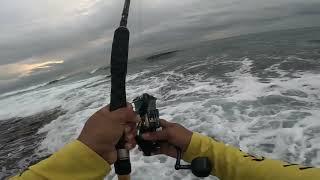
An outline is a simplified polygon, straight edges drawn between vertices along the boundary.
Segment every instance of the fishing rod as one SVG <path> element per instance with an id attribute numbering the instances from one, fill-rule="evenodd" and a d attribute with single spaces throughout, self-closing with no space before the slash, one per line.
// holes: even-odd
<path id="1" fill-rule="evenodd" d="M 114 111 L 120 108 L 126 107 L 127 102 L 126 99 L 126 79 L 128 59 L 129 41 L 130 33 L 127 26 L 130 4 L 130 0 L 126 0 L 125 2 L 120 25 L 115 32 L 112 46 L 111 59 L 111 90 L 110 111 Z M 140 115 L 141 121 L 137 126 L 138 131 L 136 136 L 137 144 L 145 156 L 150 156 L 160 148 L 160 142 L 154 141 L 147 141 L 142 138 L 142 134 L 149 132 L 155 132 L 161 129 L 160 125 L 159 112 L 156 106 L 156 98 L 148 94 L 144 94 L 133 100 L 135 107 L 135 111 Z M 186 169 L 190 169 L 194 175 L 201 177 L 205 177 L 209 176 L 212 169 L 211 163 L 207 157 L 198 157 L 193 160 L 190 165 L 181 165 L 180 163 L 182 156 L 181 148 L 176 147 L 177 157 L 175 167 L 176 170 Z M 122 137 L 116 146 L 117 152 L 117 160 L 114 165 L 116 174 L 117 174 L 119 179 L 125 180 L 130 179 L 131 167 L 130 156 L 129 152 L 125 147 L 125 140 L 123 136 Z"/>
<path id="2" fill-rule="evenodd" d="M 128 18 L 130 5 L 130 0 L 125 0 L 125 2 L 122 14 L 120 25 L 116 30 L 114 36 L 112 47 L 111 58 L 111 92 L 110 107 L 110 111 L 114 111 L 120 108 L 126 107 L 127 103 L 126 98 L 126 79 L 128 58 L 129 42 L 130 33 L 127 27 Z M 129 151 L 125 147 L 125 141 L 123 135 L 122 137 L 116 146 L 117 152 L 117 160 L 114 165 L 116 174 L 118 175 L 119 179 L 130 179 L 131 167 Z"/>

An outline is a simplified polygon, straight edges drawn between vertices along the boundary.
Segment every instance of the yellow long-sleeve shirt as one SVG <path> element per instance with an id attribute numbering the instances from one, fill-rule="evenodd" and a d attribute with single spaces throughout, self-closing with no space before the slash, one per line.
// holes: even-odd
<path id="1" fill-rule="evenodd" d="M 211 138 L 202 135 L 197 133 L 194 133 L 190 144 L 184 156 L 184 160 L 191 162 L 194 158 L 199 157 L 208 157 L 211 161 L 213 165 L 212 174 L 220 178 L 220 180 L 320 180 L 320 169 L 312 168 L 300 167 L 297 165 L 291 165 L 287 163 L 281 161 L 262 158 L 253 157 L 243 152 L 238 149 L 224 144 L 216 141 Z"/>
<path id="2" fill-rule="evenodd" d="M 67 145 L 47 159 L 44 160 L 33 166 L 29 167 L 26 171 L 19 175 L 10 179 L 14 180 L 101 180 L 110 172 L 111 168 L 109 164 L 101 157 L 88 147 L 79 141 L 76 140 L 71 143 Z"/>
<path id="3" fill-rule="evenodd" d="M 184 160 L 190 162 L 197 157 L 209 157 L 213 165 L 212 174 L 217 176 L 222 180 L 320 180 L 320 169 L 312 168 L 305 168 L 295 165 L 293 166 L 281 161 L 273 160 L 269 160 L 262 158 L 256 158 L 248 155 L 233 147 L 225 145 L 205 136 L 195 133 L 194 133 L 189 146 L 184 156 Z M 74 141 L 60 150 L 49 158 L 31 167 L 26 171 L 20 175 L 12 178 L 12 180 L 32 180 L 55 179 L 82 180 L 80 179 L 101 180 L 110 172 L 110 165 L 97 154 L 85 145 L 78 141 Z"/>

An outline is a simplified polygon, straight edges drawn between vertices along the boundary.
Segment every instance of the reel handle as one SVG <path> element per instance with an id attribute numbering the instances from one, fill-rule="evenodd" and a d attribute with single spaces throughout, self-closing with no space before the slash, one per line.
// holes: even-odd
<path id="1" fill-rule="evenodd" d="M 181 150 L 180 148 L 176 147 L 177 153 L 177 158 L 176 162 L 175 167 L 176 170 L 189 169 L 191 169 L 192 172 L 195 176 L 200 177 L 208 177 L 210 174 L 212 170 L 212 166 L 211 162 L 208 157 L 199 157 L 192 160 L 191 165 L 182 165 L 180 164 L 182 155 Z"/>

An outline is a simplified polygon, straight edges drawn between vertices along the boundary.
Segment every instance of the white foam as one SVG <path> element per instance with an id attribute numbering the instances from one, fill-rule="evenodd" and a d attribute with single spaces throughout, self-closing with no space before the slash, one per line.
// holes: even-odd
<path id="1" fill-rule="evenodd" d="M 277 69 L 276 65 L 271 68 L 272 69 L 281 75 L 282 78 L 270 79 L 270 83 L 265 83 L 259 82 L 259 78 L 254 76 L 250 73 L 252 61 L 246 58 L 246 59 L 242 61 L 242 65 L 239 70 L 227 74 L 230 76 L 235 77 L 235 81 L 228 87 L 231 89 L 231 95 L 227 99 L 230 101 L 253 101 L 260 97 L 271 95 L 280 95 L 284 92 L 288 90 L 298 90 L 306 93 L 312 95 L 314 100 L 319 100 L 315 95 L 320 89 L 320 74 L 300 73 L 293 74 L 298 78 L 286 78 L 282 76 L 289 74 Z M 307 98 L 295 97 L 298 100 L 306 100 Z M 273 90 L 269 88 L 272 86 L 278 87 Z M 309 100 L 312 98 L 310 95 L 307 99 Z"/>
<path id="2" fill-rule="evenodd" d="M 97 68 L 93 70 L 89 73 L 92 74 L 93 74 L 99 70 L 101 68 Z"/>
<path id="3" fill-rule="evenodd" d="M 0 98 L 4 98 L 5 97 L 14 95 L 22 93 L 36 89 L 41 87 L 47 84 L 45 83 L 37 85 L 34 86 L 31 86 L 27 88 L 17 90 L 6 93 L 0 95 Z"/>
<path id="4" fill-rule="evenodd" d="M 20 94 L 6 98 L 2 99 L 0 102 L 0 119 L 9 119 L 15 117 L 24 117 L 39 113 L 47 110 L 54 109 L 60 107 L 67 110 L 73 106 L 67 106 L 68 100 L 72 100 L 75 95 L 79 99 L 79 94 L 85 85 L 90 84 L 103 78 L 102 76 L 92 78 L 88 79 L 79 81 L 65 85 L 58 86 L 47 89 L 41 89 Z M 31 88 L 35 89 L 35 87 L 31 87 Z"/>

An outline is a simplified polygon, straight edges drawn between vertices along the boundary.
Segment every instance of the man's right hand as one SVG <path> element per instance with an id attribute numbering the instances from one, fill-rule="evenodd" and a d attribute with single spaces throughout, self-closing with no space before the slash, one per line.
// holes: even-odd
<path id="1" fill-rule="evenodd" d="M 147 133 L 143 134 L 143 138 L 146 140 L 153 141 L 161 141 L 160 145 L 160 149 L 159 152 L 155 152 L 155 154 L 164 154 L 170 156 L 174 158 L 177 156 L 175 146 L 178 147 L 184 152 L 186 151 L 190 143 L 192 136 L 193 133 L 179 124 L 175 123 L 171 123 L 165 120 L 160 120 L 160 124 L 162 128 L 162 130 L 157 132 Z"/>
<path id="2" fill-rule="evenodd" d="M 124 133 L 126 140 L 126 149 L 130 150 L 136 146 L 135 136 L 136 134 L 136 125 L 139 121 L 136 114 L 133 110 L 132 106 L 129 103 L 126 108 L 122 108 L 112 112 L 109 109 L 109 105 L 101 109 L 89 118 L 84 127 L 78 139 L 80 141 L 86 145 L 98 154 L 103 158 L 111 165 L 116 161 L 117 157 L 116 145 Z"/>

